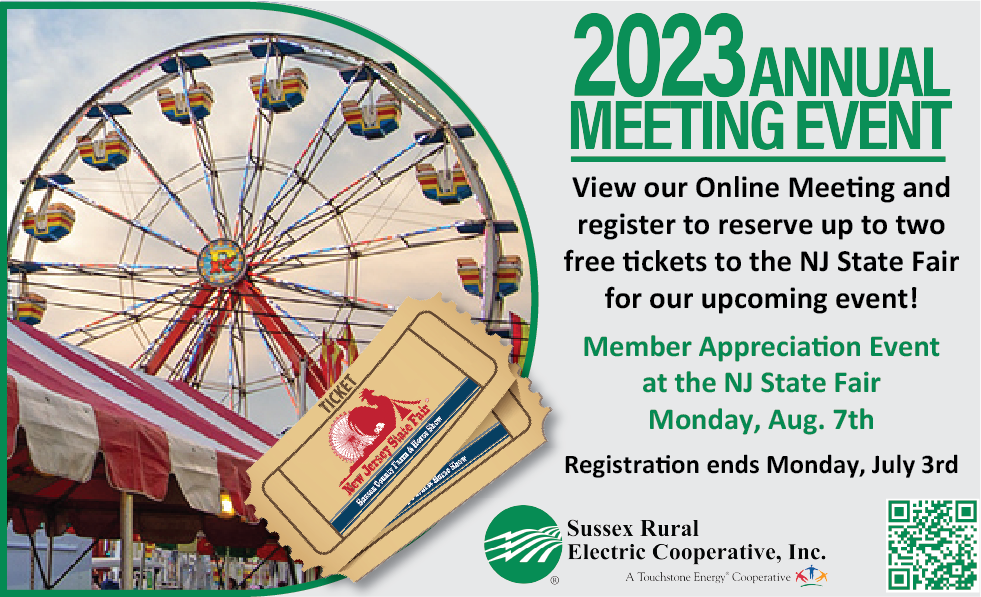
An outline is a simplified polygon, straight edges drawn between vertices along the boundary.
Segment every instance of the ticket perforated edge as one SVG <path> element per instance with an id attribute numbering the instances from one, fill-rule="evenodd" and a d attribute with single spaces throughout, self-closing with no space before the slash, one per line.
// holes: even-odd
<path id="1" fill-rule="evenodd" d="M 520 377 L 520 368 L 513 364 L 509 367 L 517 379 L 492 412 L 457 452 L 383 531 L 339 573 L 356 582 L 413 541 L 419 536 L 546 442 L 544 431 L 544 419 L 551 409 L 541 405 L 542 395 L 530 391 L 530 380 Z"/>
<path id="2" fill-rule="evenodd" d="M 285 436 L 248 469 L 253 488 L 247 501 L 267 523 L 267 529 L 279 533 L 281 545 L 290 546 L 294 558 L 302 560 L 305 566 L 322 566 L 325 575 L 334 574 L 373 541 L 478 428 L 515 382 L 508 363 L 508 349 L 495 337 L 439 295 L 424 301 L 407 299 L 345 374 Z"/>

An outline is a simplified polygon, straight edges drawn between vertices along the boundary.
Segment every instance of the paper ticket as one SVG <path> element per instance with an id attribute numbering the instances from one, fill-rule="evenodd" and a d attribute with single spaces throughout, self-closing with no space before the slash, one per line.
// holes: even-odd
<path id="1" fill-rule="evenodd" d="M 551 409 L 541 405 L 541 396 L 530 391 L 530 380 L 520 377 L 520 368 L 511 364 L 512 373 L 518 378 L 492 412 L 466 441 L 461 449 L 450 458 L 420 491 L 367 547 L 357 555 L 341 572 L 355 582 L 408 544 L 545 442 L 543 427 L 544 418 Z"/>
<path id="2" fill-rule="evenodd" d="M 472 324 L 469 317 L 437 296 L 424 302 L 407 299 L 359 358 L 302 419 L 248 470 L 253 488 L 247 501 L 297 557 L 308 566 L 322 566 L 325 576 L 337 572 L 372 541 L 469 438 L 515 382 L 507 361 L 508 351 L 496 336 L 489 336 L 482 325 Z"/>

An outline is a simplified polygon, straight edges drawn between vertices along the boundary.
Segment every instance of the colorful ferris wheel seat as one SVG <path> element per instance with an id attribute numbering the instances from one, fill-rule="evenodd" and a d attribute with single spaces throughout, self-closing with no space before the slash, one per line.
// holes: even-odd
<path id="1" fill-rule="evenodd" d="M 31 325 L 37 325 L 42 320 L 46 307 L 46 299 L 41 295 L 34 293 L 25 293 L 20 296 L 16 302 L 16 313 L 18 321 Z"/>
<path id="2" fill-rule="evenodd" d="M 307 76 L 300 68 L 291 68 L 284 71 L 280 79 L 266 79 L 263 86 L 263 75 L 251 75 L 250 84 L 254 98 L 263 109 L 269 109 L 277 113 L 289 111 L 303 103 L 309 88 Z"/>
<path id="3" fill-rule="evenodd" d="M 497 275 L 498 295 L 502 297 L 510 296 L 519 290 L 521 277 L 523 273 L 521 256 L 502 256 L 498 262 L 498 271 Z"/>
<path id="4" fill-rule="evenodd" d="M 342 102 L 343 116 L 352 134 L 369 139 L 380 139 L 393 132 L 399 128 L 401 116 L 401 105 L 398 99 L 392 94 L 387 93 L 379 96 L 375 103 L 362 106 L 356 100 L 346 100 Z"/>
<path id="5" fill-rule="evenodd" d="M 471 258 L 458 258 L 458 273 L 465 291 L 470 294 L 479 297 L 483 297 L 482 286 L 482 278 L 479 266 L 475 260 Z"/>
<path id="6" fill-rule="evenodd" d="M 22 223 L 23 230 L 31 236 L 43 242 L 55 242 L 68 235 L 72 230 L 75 220 L 75 211 L 67 205 L 62 203 L 55 203 L 48 206 L 46 210 L 36 215 L 30 206 L 26 208 Z"/>
<path id="7" fill-rule="evenodd" d="M 416 169 L 417 179 L 425 196 L 444 205 L 454 205 L 473 195 L 472 189 L 459 161 L 457 161 L 451 170 L 436 170 L 432 164 L 417 164 Z"/>
<path id="8" fill-rule="evenodd" d="M 165 87 L 157 90 L 157 99 L 163 114 L 170 121 L 184 125 L 190 124 L 192 116 L 197 120 L 201 120 L 210 115 L 214 102 L 214 94 L 209 84 L 199 82 L 191 85 L 186 94 L 182 92 L 175 93 Z"/>
<path id="9" fill-rule="evenodd" d="M 107 134 L 105 139 L 94 140 L 88 135 L 78 136 L 76 147 L 83 162 L 101 171 L 112 171 L 128 162 L 130 151 L 129 147 L 123 141 L 118 132 L 112 131 Z"/>

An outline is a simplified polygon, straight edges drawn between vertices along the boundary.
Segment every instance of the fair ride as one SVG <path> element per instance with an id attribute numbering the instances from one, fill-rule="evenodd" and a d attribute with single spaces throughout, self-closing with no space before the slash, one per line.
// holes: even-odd
<path id="1" fill-rule="evenodd" d="M 357 353 L 409 294 L 423 299 L 445 288 L 449 276 L 480 304 L 460 304 L 497 334 L 515 340 L 514 360 L 522 359 L 528 323 L 504 309 L 504 298 L 519 291 L 523 267 L 521 256 L 505 254 L 503 236 L 522 242 L 516 223 L 499 217 L 468 145 L 479 141 L 471 124 L 450 121 L 396 66 L 334 43 L 293 34 L 253 33 L 218 36 L 187 43 L 150 57 L 117 76 L 84 101 L 48 143 L 25 179 L 8 228 L 8 301 L 12 318 L 156 376 L 189 384 L 242 415 L 250 418 L 250 401 L 290 401 L 298 414 L 305 389 L 320 397 Z"/>

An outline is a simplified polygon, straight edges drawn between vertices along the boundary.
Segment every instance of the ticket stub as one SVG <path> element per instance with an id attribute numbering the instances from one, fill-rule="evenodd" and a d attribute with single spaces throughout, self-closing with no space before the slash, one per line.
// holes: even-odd
<path id="1" fill-rule="evenodd" d="M 489 336 L 482 325 L 471 323 L 469 316 L 438 296 L 425 301 L 407 300 L 345 374 L 297 424 L 248 470 L 253 488 L 248 501 L 268 523 L 268 528 L 280 534 L 280 543 L 292 547 L 293 556 L 309 566 L 322 566 L 325 575 L 336 573 L 371 542 L 386 527 L 469 438 L 515 382 L 507 361 L 508 351 L 496 336 Z"/>
<path id="2" fill-rule="evenodd" d="M 511 364 L 512 372 L 517 379 L 492 412 L 454 455 L 449 459 L 421 490 L 365 549 L 359 553 L 341 572 L 355 582 L 405 546 L 533 451 L 545 443 L 543 425 L 545 416 L 552 409 L 541 406 L 541 396 L 530 391 L 530 381 L 520 377 L 520 368 Z"/>

